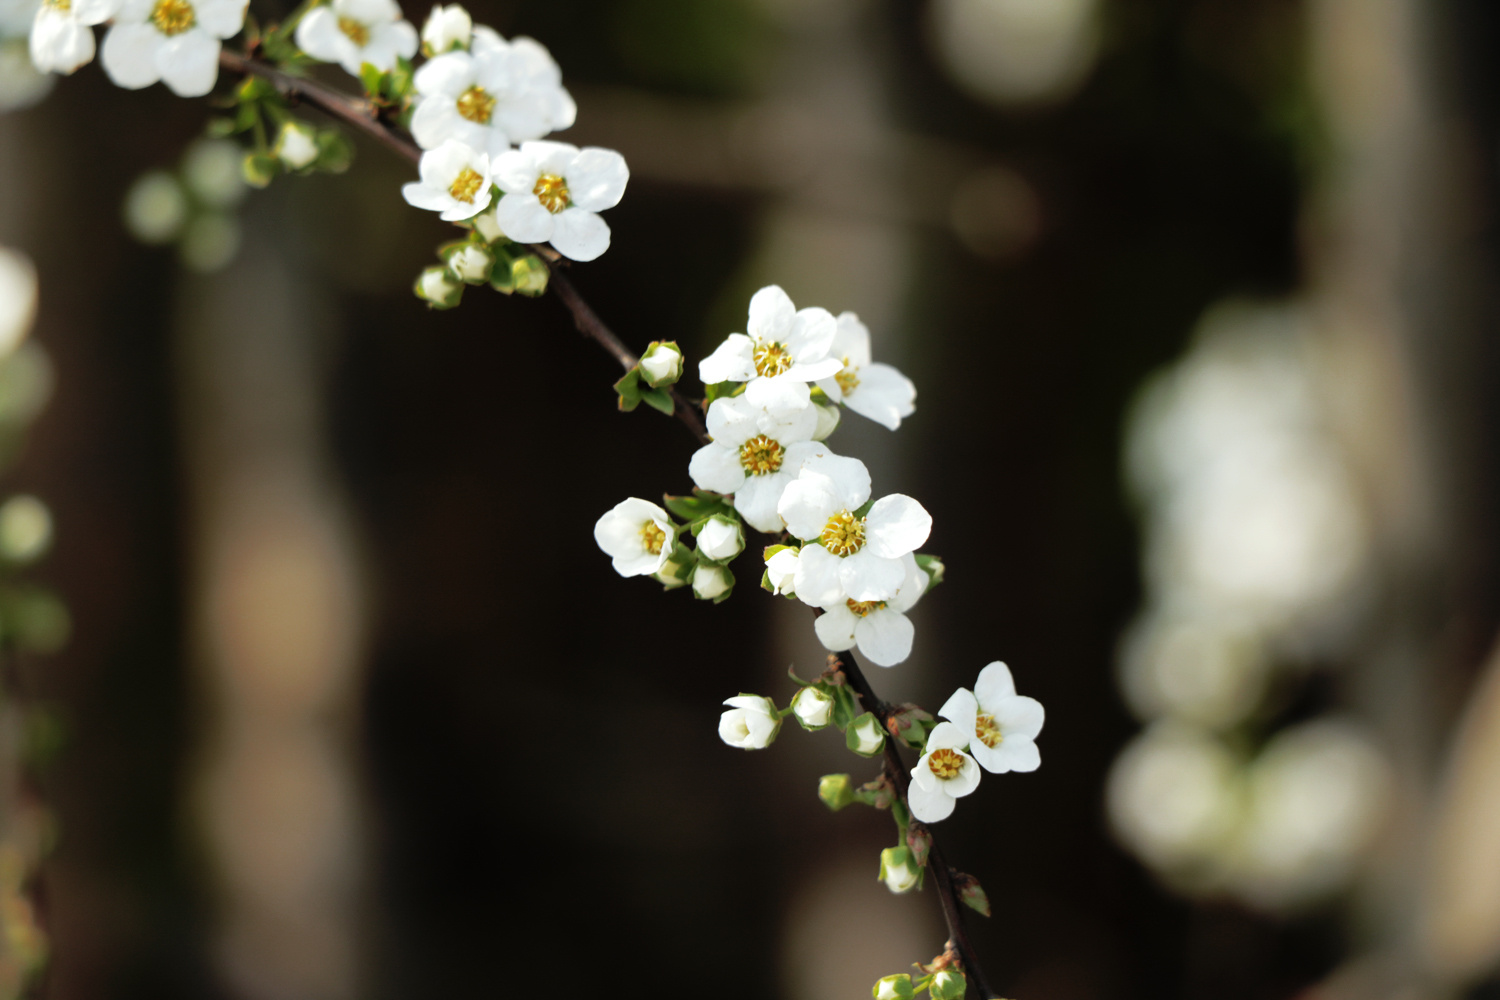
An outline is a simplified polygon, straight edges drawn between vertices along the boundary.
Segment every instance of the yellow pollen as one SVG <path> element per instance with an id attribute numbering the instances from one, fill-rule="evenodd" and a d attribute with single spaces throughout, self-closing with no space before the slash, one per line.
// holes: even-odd
<path id="1" fill-rule="evenodd" d="M 184 32 L 193 27 L 196 21 L 194 8 L 188 0 L 157 0 L 152 10 L 150 19 L 160 32 L 168 36 L 175 36 Z"/>
<path id="2" fill-rule="evenodd" d="M 537 181 L 533 192 L 548 211 L 554 214 L 562 212 L 571 203 L 570 193 L 564 179 L 556 175 L 542 174 Z"/>
<path id="3" fill-rule="evenodd" d="M 859 551 L 865 544 L 864 528 L 866 523 L 846 510 L 834 514 L 828 521 L 818 538 L 826 550 L 840 557 L 846 557 Z"/>
<path id="4" fill-rule="evenodd" d="M 928 766 L 932 773 L 940 779 L 947 780 L 955 777 L 960 773 L 964 760 L 962 755 L 951 749 L 944 748 L 933 751 L 928 757 Z"/>
<path id="5" fill-rule="evenodd" d="M 456 104 L 457 110 L 463 118 L 481 125 L 489 124 L 496 101 L 487 91 L 475 84 L 458 97 Z"/>
<path id="6" fill-rule="evenodd" d="M 988 747 L 993 749 L 1003 742 L 1003 734 L 992 716 L 988 714 L 978 714 L 976 721 L 975 736 Z"/>
<path id="7" fill-rule="evenodd" d="M 665 531 L 653 522 L 646 522 L 642 527 L 640 532 L 643 545 L 646 551 L 653 555 L 660 555 L 666 536 Z"/>
<path id="8" fill-rule="evenodd" d="M 865 601 L 859 602 L 849 599 L 847 605 L 851 612 L 860 618 L 864 618 L 872 612 L 886 607 L 886 602 L 882 601 Z"/>
<path id="9" fill-rule="evenodd" d="M 368 44 L 370 35 L 369 28 L 361 22 L 345 17 L 338 17 L 337 22 L 338 29 L 358 47 L 363 48 Z"/>
<path id="10" fill-rule="evenodd" d="M 752 475 L 765 475 L 777 472 L 782 466 L 784 459 L 784 448 L 780 443 L 764 435 L 759 435 L 748 440 L 741 447 L 739 455 L 741 465 Z"/>
<path id="11" fill-rule="evenodd" d="M 785 346 L 777 342 L 766 342 L 757 345 L 753 352 L 753 360 L 758 375 L 766 377 L 780 375 L 792 367 L 794 360 Z"/>
<path id="12" fill-rule="evenodd" d="M 847 356 L 843 357 L 844 368 L 834 377 L 842 392 L 846 395 L 853 391 L 861 383 L 857 373 L 858 369 L 850 365 Z"/>
<path id="13" fill-rule="evenodd" d="M 71 0 L 44 0 L 44 6 L 57 10 L 61 12 L 68 12 L 71 8 Z"/>
<path id="14" fill-rule="evenodd" d="M 456 178 L 450 188 L 450 194 L 454 199 L 467 203 L 472 203 L 483 184 L 483 177 L 472 168 L 466 167 Z"/>

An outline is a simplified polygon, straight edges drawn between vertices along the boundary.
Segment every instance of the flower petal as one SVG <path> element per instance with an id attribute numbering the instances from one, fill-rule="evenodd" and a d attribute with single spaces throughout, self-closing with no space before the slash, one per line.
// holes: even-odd
<path id="1" fill-rule="evenodd" d="M 903 613 L 911 609 L 925 593 L 929 583 L 929 577 L 917 564 L 914 556 L 909 553 L 902 557 L 902 563 L 906 570 L 906 576 L 897 595 L 888 602 L 888 606 L 895 610 Z"/>
<path id="2" fill-rule="evenodd" d="M 862 368 L 870 364 L 872 359 L 869 330 L 853 311 L 845 311 L 837 317 L 837 328 L 830 354 L 842 359 L 855 368 Z"/>
<path id="3" fill-rule="evenodd" d="M 969 745 L 972 734 L 972 727 L 966 731 L 961 729 L 952 722 L 940 722 L 933 728 L 929 734 L 925 748 L 925 752 L 929 753 L 938 749 L 962 750 Z"/>
<path id="4" fill-rule="evenodd" d="M 846 598 L 839 584 L 838 571 L 839 558 L 819 545 L 808 545 L 801 549 L 793 585 L 799 599 L 814 607 L 830 606 Z"/>
<path id="5" fill-rule="evenodd" d="M 299 22 L 295 31 L 295 42 L 307 55 L 324 62 L 337 62 L 340 57 L 339 39 L 341 35 L 337 26 L 337 16 L 330 6 L 318 6 L 307 12 Z"/>
<path id="6" fill-rule="evenodd" d="M 1004 737 L 1008 740 L 1012 733 L 1028 739 L 1034 739 L 1040 732 L 1045 722 L 1045 711 L 1041 703 L 1031 697 L 1016 696 L 1001 701 L 995 708 L 992 713 Z"/>
<path id="7" fill-rule="evenodd" d="M 886 558 L 895 559 L 920 547 L 929 537 L 932 525 L 932 517 L 918 501 L 901 494 L 891 494 L 875 502 L 867 516 L 865 532 L 868 550 Z"/>
<path id="8" fill-rule="evenodd" d="M 523 243 L 536 243 L 548 241 L 553 234 L 554 216 L 543 206 L 534 194 L 523 194 L 507 193 L 500 200 L 496 213 L 497 222 L 510 239 Z"/>
<path id="9" fill-rule="evenodd" d="M 745 396 L 755 405 L 777 415 L 793 414 L 811 408 L 810 391 L 805 381 L 787 373 L 770 377 L 756 377 L 752 363 L 750 380 L 746 387 Z"/>
<path id="10" fill-rule="evenodd" d="M 746 474 L 739 460 L 737 451 L 714 442 L 699 449 L 691 457 L 688 472 L 695 485 L 702 489 L 725 494 L 735 493 L 745 484 Z"/>
<path id="11" fill-rule="evenodd" d="M 587 211 L 598 212 L 614 207 L 621 200 L 629 178 L 629 171 L 623 156 L 616 151 L 590 146 L 580 151 L 567 172 L 566 181 L 574 205 Z"/>
<path id="12" fill-rule="evenodd" d="M 971 745 L 970 752 L 984 769 L 992 773 L 1025 772 L 1035 771 L 1040 765 L 1039 750 L 1034 741 L 1019 736 L 1014 738 L 1006 737 L 998 747 L 991 748 L 978 741 Z"/>
<path id="13" fill-rule="evenodd" d="M 1006 664 L 1000 661 L 994 661 L 986 666 L 978 676 L 975 687 L 975 693 L 980 705 L 988 711 L 999 706 L 1004 699 L 1015 696 L 1016 690 L 1011 672 Z"/>
<path id="14" fill-rule="evenodd" d="M 921 822 L 930 823 L 941 821 L 951 815 L 955 807 L 955 801 L 941 786 L 930 791 L 914 779 L 908 788 L 908 805 L 913 816 Z M 923 766 L 919 764 L 917 770 Z"/>
<path id="15" fill-rule="evenodd" d="M 527 141 L 522 143 L 520 151 L 531 158 L 536 163 L 539 173 L 566 176 L 580 152 L 579 148 L 570 144 L 551 141 Z"/>
<path id="16" fill-rule="evenodd" d="M 410 182 L 403 185 L 402 192 L 404 199 L 412 206 L 431 211 L 442 211 L 450 206 L 452 199 L 448 194 L 417 182 Z"/>
<path id="17" fill-rule="evenodd" d="M 550 243 L 560 254 L 575 261 L 584 262 L 595 260 L 609 248 L 611 234 L 609 226 L 598 214 L 571 206 L 555 216 Z"/>
<path id="18" fill-rule="evenodd" d="M 963 732 L 970 734 L 971 741 L 976 729 L 977 716 L 979 712 L 979 704 L 974 694 L 965 688 L 958 688 L 938 711 L 937 715 L 950 721 Z"/>
<path id="19" fill-rule="evenodd" d="M 475 83 L 474 59 L 468 52 L 452 51 L 427 60 L 413 75 L 413 85 L 417 93 L 423 97 L 422 103 L 440 97 L 447 97 L 449 104 Z"/>
<path id="20" fill-rule="evenodd" d="M 534 157 L 520 150 L 509 150 L 494 158 L 492 165 L 492 175 L 496 184 L 507 194 L 532 195 L 542 172 Z"/>
<path id="21" fill-rule="evenodd" d="M 861 368 L 858 374 L 859 384 L 845 396 L 843 401 L 852 410 L 893 430 L 898 428 L 903 417 L 910 416 L 915 410 L 916 387 L 911 381 L 891 366 L 877 363 Z"/>
<path id="22" fill-rule="evenodd" d="M 797 311 L 786 341 L 788 349 L 797 363 L 808 364 L 828 359 L 837 327 L 836 319 L 826 310 L 815 306 Z M 842 361 L 838 361 L 835 371 L 842 369 Z"/>
<path id="23" fill-rule="evenodd" d="M 851 457 L 841 456 L 830 452 L 825 455 L 809 460 L 804 468 L 825 476 L 833 481 L 839 504 L 829 511 L 830 515 L 838 510 L 855 511 L 869 499 L 871 480 L 868 470 L 862 461 Z"/>
<path id="24" fill-rule="evenodd" d="M 32 61 L 36 68 L 42 72 L 71 73 L 92 60 L 95 54 L 95 39 L 91 29 L 79 21 L 57 13 L 51 8 L 44 6 L 38 10 L 31 32 L 29 44 Z"/>
<path id="25" fill-rule="evenodd" d="M 835 602 L 814 620 L 815 631 L 820 642 L 830 651 L 841 652 L 853 648 L 856 644 L 856 627 L 859 620 L 846 604 Z"/>
<path id="26" fill-rule="evenodd" d="M 156 61 L 163 80 L 174 93 L 181 97 L 197 97 L 205 95 L 212 90 L 217 77 L 218 61 L 221 45 L 220 40 L 204 30 L 189 30 L 163 43 L 157 50 Z"/>
<path id="27" fill-rule="evenodd" d="M 777 504 L 785 487 L 790 481 L 789 477 L 778 473 L 761 476 L 747 476 L 743 485 L 735 493 L 734 507 L 755 530 L 770 534 L 779 533 L 783 528 L 783 522 L 777 511 Z"/>
<path id="28" fill-rule="evenodd" d="M 888 601 L 896 594 L 905 578 L 905 570 L 899 559 L 884 558 L 874 554 L 868 545 L 864 549 L 844 558 L 840 567 L 840 582 L 848 596 L 857 601 Z"/>
<path id="29" fill-rule="evenodd" d="M 855 631 L 860 651 L 868 660 L 882 667 L 890 667 L 902 662 L 910 656 L 914 639 L 914 627 L 906 616 L 887 607 L 870 612 L 866 617 L 858 621 Z"/>
<path id="30" fill-rule="evenodd" d="M 787 293 L 780 286 L 772 285 L 761 289 L 754 294 L 750 302 L 747 334 L 757 342 L 768 341 L 784 342 L 791 331 L 796 315 L 795 307 Z"/>
<path id="31" fill-rule="evenodd" d="M 947 793 L 955 798 L 967 796 L 977 789 L 982 777 L 982 770 L 970 755 L 961 753 L 964 759 L 958 774 L 944 781 L 944 789 Z"/>
<path id="32" fill-rule="evenodd" d="M 161 78 L 156 63 L 156 50 L 162 37 L 152 24 L 121 24 L 117 23 L 108 30 L 100 55 L 102 65 L 110 79 L 118 86 L 128 89 L 141 89 L 156 82 Z"/>
<path id="33" fill-rule="evenodd" d="M 818 459 L 811 459 L 783 494 L 778 510 L 793 535 L 805 541 L 816 540 L 832 515 L 842 509 L 842 498 L 833 480 L 826 475 L 813 471 L 811 467 Z M 833 559 L 839 558 L 827 553 Z"/>
<path id="34" fill-rule="evenodd" d="M 228 38 L 238 33 L 244 25 L 247 6 L 246 0 L 195 0 L 194 7 L 198 27 L 218 39 Z"/>
<path id="35" fill-rule="evenodd" d="M 755 377 L 753 358 L 753 342 L 744 334 L 732 334 L 710 354 L 699 362 L 699 378 L 706 386 L 726 381 L 744 381 Z"/>

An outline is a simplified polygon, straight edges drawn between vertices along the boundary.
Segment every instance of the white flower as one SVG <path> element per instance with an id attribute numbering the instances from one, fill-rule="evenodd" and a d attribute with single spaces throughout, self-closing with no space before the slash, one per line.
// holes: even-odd
<path id="1" fill-rule="evenodd" d="M 515 144 L 539 139 L 551 132 L 571 126 L 577 113 L 572 98 L 561 85 L 561 73 L 544 46 L 526 37 L 507 42 L 489 28 L 474 28 L 471 51 L 452 51 L 433 57 L 416 72 L 413 79 L 417 104 L 411 123 L 412 135 L 423 149 L 433 148 L 450 139 L 458 139 L 495 158 Z"/>
<path id="2" fill-rule="evenodd" d="M 844 597 L 823 607 L 824 613 L 814 621 L 817 636 L 827 649 L 838 653 L 858 646 L 861 654 L 875 664 L 888 667 L 904 661 L 910 655 L 915 630 L 905 614 L 920 599 L 928 585 L 927 575 L 919 568 L 912 554 L 902 556 L 906 577 L 896 594 L 886 601 L 857 601 Z"/>
<path id="3" fill-rule="evenodd" d="M 654 388 L 665 384 L 669 385 L 678 381 L 682 372 L 683 358 L 680 350 L 674 342 L 653 342 L 640 359 L 639 366 L 643 379 Z"/>
<path id="4" fill-rule="evenodd" d="M 242 30 L 247 0 L 124 0 L 104 41 L 101 54 L 101 63 L 112 82 L 126 89 L 140 89 L 162 80 L 179 97 L 198 97 L 209 93 L 216 80 L 221 41 Z"/>
<path id="5" fill-rule="evenodd" d="M 30 31 L 30 53 L 34 66 L 42 72 L 70 73 L 92 60 L 95 54 L 95 40 L 91 26 L 103 23 L 115 15 L 121 0 L 46 0 L 36 11 Z"/>
<path id="6" fill-rule="evenodd" d="M 923 822 L 932 823 L 947 818 L 953 811 L 956 799 L 972 793 L 979 784 L 981 772 L 977 762 L 962 749 L 969 744 L 969 734 L 949 721 L 935 726 L 929 735 L 924 752 L 912 771 L 912 781 L 908 789 L 908 805 L 913 816 Z"/>
<path id="7" fill-rule="evenodd" d="M 712 441 L 698 450 L 691 458 L 688 473 L 699 488 L 733 496 L 733 505 L 751 526 L 761 532 L 778 533 L 784 524 L 776 509 L 784 490 L 791 484 L 804 463 L 815 456 L 828 454 L 825 446 L 810 440 L 816 425 L 816 414 L 809 407 L 781 421 L 741 397 L 717 399 L 709 407 L 706 422 Z"/>
<path id="8" fill-rule="evenodd" d="M 1034 741 L 1043 726 L 1045 716 L 1043 705 L 1031 698 L 1017 695 L 1010 670 L 1004 663 L 996 661 L 981 670 L 973 692 L 960 687 L 937 712 L 969 736 L 968 751 L 988 772 L 1000 774 L 1012 771 L 1027 772 L 1036 770 L 1040 763 L 1039 751 Z"/>
<path id="9" fill-rule="evenodd" d="M 440 212 L 440 218 L 446 221 L 466 220 L 484 210 L 492 200 L 488 156 L 455 140 L 423 153 L 419 163 L 420 182 L 406 183 L 401 190 L 405 200 L 415 207 Z"/>
<path id="10" fill-rule="evenodd" d="M 473 243 L 464 243 L 448 254 L 446 260 L 450 272 L 458 279 L 469 284 L 481 284 L 489 280 L 495 261 L 494 255 L 485 246 Z"/>
<path id="11" fill-rule="evenodd" d="M 421 31 L 422 52 L 431 58 L 454 49 L 469 49 L 473 28 L 471 16 L 460 4 L 435 5 Z"/>
<path id="12" fill-rule="evenodd" d="M 736 519 L 722 515 L 716 515 L 704 523 L 697 537 L 697 550 L 703 557 L 716 562 L 722 562 L 735 558 L 744 548 L 744 533 L 741 523 Z"/>
<path id="13" fill-rule="evenodd" d="M 821 729 L 830 724 L 834 705 L 834 698 L 819 687 L 809 686 L 800 689 L 791 702 L 792 709 L 801 724 L 810 731 Z"/>
<path id="14" fill-rule="evenodd" d="M 424 269 L 419 276 L 414 286 L 416 295 L 428 303 L 430 307 L 440 309 L 452 308 L 459 303 L 464 285 L 452 279 L 445 268 L 435 266 Z"/>
<path id="15" fill-rule="evenodd" d="M 711 563 L 700 563 L 695 566 L 692 577 L 692 588 L 697 599 L 712 600 L 722 597 L 729 591 L 734 582 L 733 575 L 725 567 Z"/>
<path id="16" fill-rule="evenodd" d="M 358 77 L 363 64 L 368 63 L 383 73 L 395 68 L 398 58 L 412 59 L 419 47 L 416 29 L 401 17 L 401 10 L 395 0 L 332 0 L 331 4 L 314 7 L 299 22 L 295 34 L 297 45 L 313 58 L 326 62 L 337 62 L 346 72 Z"/>
<path id="17" fill-rule="evenodd" d="M 837 326 L 832 314 L 815 306 L 798 311 L 785 291 L 774 285 L 760 289 L 751 299 L 746 334 L 733 333 L 708 357 L 700 361 L 699 376 L 706 385 L 727 381 L 748 382 L 746 393 L 753 403 L 775 410 L 793 410 L 807 406 L 810 392 L 806 383 L 833 376 L 843 368 L 840 361 L 829 356 Z"/>
<path id="18" fill-rule="evenodd" d="M 853 312 L 846 311 L 837 318 L 837 330 L 830 352 L 831 356 L 842 359 L 842 369 L 831 377 L 820 379 L 817 384 L 835 402 L 841 402 L 856 412 L 893 430 L 898 428 L 903 418 L 913 414 L 916 391 L 913 383 L 892 366 L 872 362 L 869 331 Z"/>
<path id="19" fill-rule="evenodd" d="M 38 286 L 36 269 L 28 257 L 16 250 L 0 247 L 0 359 L 8 357 L 28 334 L 34 320 L 38 297 Z"/>
<path id="20" fill-rule="evenodd" d="M 857 460 L 828 455 L 807 460 L 796 480 L 787 485 L 777 509 L 792 534 L 803 541 L 820 543 L 802 547 L 795 583 L 796 595 L 811 606 L 826 607 L 842 599 L 858 601 L 891 601 L 901 587 L 908 574 L 901 558 L 925 543 L 931 528 L 931 516 L 915 499 L 897 493 L 877 500 L 864 518 L 855 513 L 870 497 L 870 473 Z"/>
<path id="21" fill-rule="evenodd" d="M 776 707 L 768 698 L 751 695 L 740 695 L 726 700 L 723 704 L 731 706 L 731 710 L 722 713 L 719 725 L 719 734 L 722 740 L 731 746 L 744 749 L 760 749 L 766 747 L 775 739 L 781 723 Z"/>
<path id="22" fill-rule="evenodd" d="M 884 744 L 885 734 L 874 714 L 866 713 L 851 723 L 846 734 L 846 744 L 855 752 L 864 756 L 872 756 L 881 750 Z"/>
<path id="23" fill-rule="evenodd" d="M 879 877 L 891 892 L 901 894 L 908 892 L 917 886 L 920 871 L 909 848 L 902 846 L 886 848 L 882 851 Z"/>
<path id="24" fill-rule="evenodd" d="M 519 149 L 501 153 L 494 162 L 493 177 L 504 194 L 497 207 L 497 221 L 511 239 L 523 243 L 550 242 L 559 253 L 579 262 L 597 259 L 610 245 L 610 228 L 597 213 L 615 206 L 623 196 L 630 174 L 621 154 L 594 146 L 583 149 L 557 142 L 524 142 Z"/>
<path id="25" fill-rule="evenodd" d="M 799 549 L 785 546 L 766 559 L 766 571 L 768 580 L 775 594 L 795 596 L 794 578 L 799 560 Z"/>
<path id="26" fill-rule="evenodd" d="M 615 570 L 622 576 L 651 575 L 662 569 L 672 551 L 675 540 L 675 529 L 666 511 L 654 504 L 639 498 L 630 498 L 617 505 L 599 519 L 594 528 L 594 537 L 600 548 L 612 558 Z"/>

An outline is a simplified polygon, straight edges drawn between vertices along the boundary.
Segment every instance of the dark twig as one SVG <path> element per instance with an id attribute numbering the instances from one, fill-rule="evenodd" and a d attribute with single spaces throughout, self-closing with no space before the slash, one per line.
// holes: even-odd
<path id="1" fill-rule="evenodd" d="M 368 100 L 345 95 L 308 78 L 296 76 L 244 55 L 222 50 L 219 63 L 228 72 L 259 76 L 269 81 L 287 100 L 303 102 L 369 135 L 414 164 L 420 161 L 421 151 L 406 136 L 383 119 L 377 106 Z M 541 252 L 550 269 L 549 286 L 571 314 L 576 328 L 610 354 L 628 372 L 639 360 L 591 308 L 563 271 L 563 264 L 555 253 Z M 927 864 L 937 888 L 951 944 L 957 949 L 970 984 L 984 1000 L 997 996 L 986 983 L 971 943 L 968 939 L 952 874 L 934 838 Z M 851 653 L 840 653 L 846 677 L 866 707 L 885 725 L 891 714 L 891 706 L 877 696 Z M 701 412 L 674 387 L 669 390 L 675 405 L 675 414 L 701 444 L 710 441 Z M 891 738 L 885 740 L 884 767 L 902 800 L 906 800 L 910 776 Z"/>

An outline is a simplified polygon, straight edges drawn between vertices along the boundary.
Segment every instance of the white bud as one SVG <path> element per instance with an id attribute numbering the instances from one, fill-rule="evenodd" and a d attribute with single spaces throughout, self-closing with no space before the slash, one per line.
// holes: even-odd
<path id="1" fill-rule="evenodd" d="M 29 562 L 42 554 L 50 543 L 52 536 L 52 519 L 46 506 L 33 496 L 21 495 L 12 498 L 0 507 L 0 554 L 14 562 Z"/>
<path id="2" fill-rule="evenodd" d="M 683 357 L 674 342 L 653 342 L 641 358 L 639 365 L 643 377 L 652 388 L 675 383 L 681 377 L 683 366 Z"/>
<path id="3" fill-rule="evenodd" d="M 34 320 L 38 295 L 37 273 L 30 259 L 18 251 L 0 247 L 0 358 L 8 357 L 28 334 Z"/>
<path id="4" fill-rule="evenodd" d="M 123 210 L 125 226 L 137 240 L 150 245 L 169 243 L 178 236 L 186 220 L 188 208 L 185 195 L 179 182 L 169 173 L 158 170 L 146 173 L 137 179 L 126 194 Z"/>
<path id="5" fill-rule="evenodd" d="M 929 986 L 929 992 L 933 1000 L 960 1000 L 966 993 L 966 981 L 963 974 L 949 969 L 945 969 L 934 974 Z"/>
<path id="6" fill-rule="evenodd" d="M 872 756 L 881 750 L 884 742 L 884 734 L 877 719 L 871 714 L 867 713 L 851 724 L 846 734 L 846 743 L 851 750 L 863 756 Z"/>
<path id="7" fill-rule="evenodd" d="M 722 714 L 719 726 L 719 734 L 722 740 L 731 746 L 744 749 L 760 749 L 766 747 L 775 739 L 780 727 L 780 718 L 774 703 L 764 697 L 751 695 L 739 695 L 724 702 L 732 708 Z"/>
<path id="8" fill-rule="evenodd" d="M 800 550 L 791 547 L 782 549 L 766 560 L 766 573 L 775 594 L 795 596 L 794 581 L 800 555 Z"/>
<path id="9" fill-rule="evenodd" d="M 487 248 L 471 243 L 460 246 L 447 257 L 448 269 L 459 279 L 470 284 L 481 284 L 489 279 L 494 263 L 494 256 Z"/>
<path id="10" fill-rule="evenodd" d="M 841 408 L 836 405 L 827 405 L 815 404 L 817 415 L 817 423 L 812 439 L 819 441 L 825 440 L 839 425 L 841 418 Z"/>
<path id="11" fill-rule="evenodd" d="M 885 977 L 878 981 L 872 991 L 875 1000 L 911 1000 L 914 994 L 912 981 L 910 974 L 899 974 Z"/>
<path id="12" fill-rule="evenodd" d="M 902 846 L 883 849 L 881 856 L 880 878 L 891 892 L 899 894 L 908 892 L 917 886 L 919 871 L 909 848 Z"/>
<path id="13" fill-rule="evenodd" d="M 470 220 L 475 230 L 486 241 L 492 243 L 506 237 L 499 224 L 496 215 L 496 206 L 489 209 Z"/>
<path id="14" fill-rule="evenodd" d="M 316 141 L 316 132 L 310 127 L 298 121 L 289 121 L 282 127 L 272 151 L 288 168 L 296 170 L 307 167 L 317 159 L 319 151 Z"/>
<path id="15" fill-rule="evenodd" d="M 708 600 L 718 598 L 727 593 L 734 582 L 732 574 L 724 567 L 711 564 L 698 564 L 694 570 L 692 580 L 693 591 L 697 598 Z"/>
<path id="16" fill-rule="evenodd" d="M 662 565 L 660 570 L 653 574 L 653 578 L 664 585 L 668 589 L 675 589 L 686 585 L 690 582 L 689 563 L 669 560 Z"/>
<path id="17" fill-rule="evenodd" d="M 738 520 L 722 515 L 715 515 L 704 524 L 697 538 L 697 548 L 700 554 L 709 560 L 721 562 L 731 559 L 738 555 L 744 549 L 744 538 L 743 527 Z"/>
<path id="18" fill-rule="evenodd" d="M 464 285 L 451 279 L 444 268 L 434 266 L 424 270 L 415 282 L 415 291 L 418 297 L 426 301 L 434 308 L 446 309 L 457 305 Z"/>
<path id="19" fill-rule="evenodd" d="M 422 29 L 422 43 L 424 52 L 431 57 L 456 49 L 468 49 L 471 43 L 472 31 L 472 18 L 464 8 L 456 3 L 447 6 L 435 5 Z"/>
<path id="20" fill-rule="evenodd" d="M 824 728 L 830 723 L 835 703 L 833 697 L 818 687 L 803 687 L 793 698 L 791 706 L 800 723 L 810 731 Z"/>

